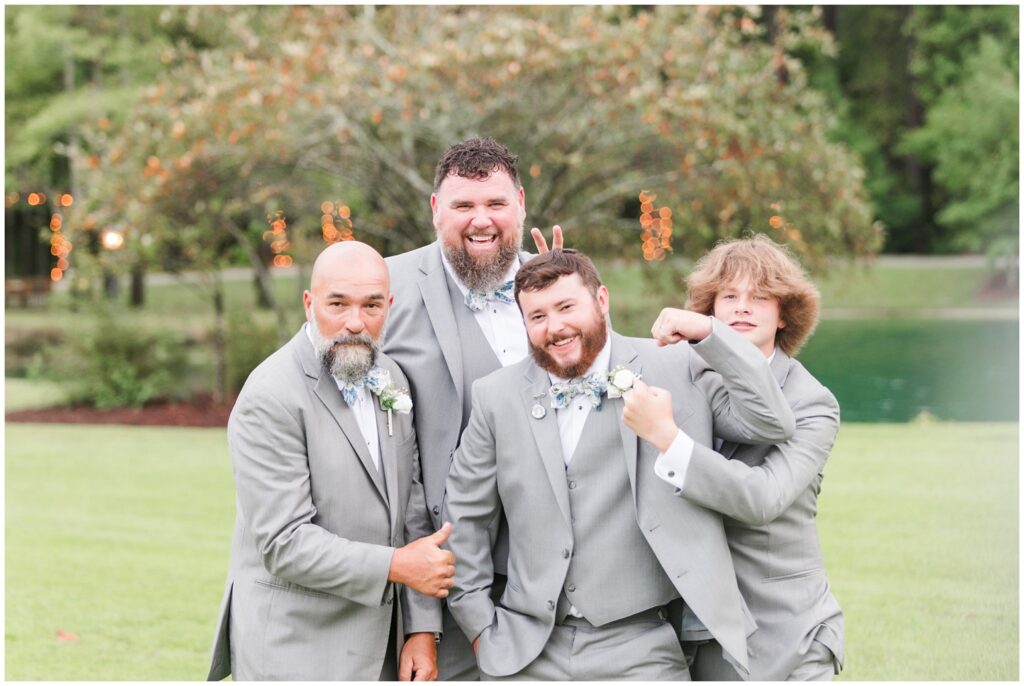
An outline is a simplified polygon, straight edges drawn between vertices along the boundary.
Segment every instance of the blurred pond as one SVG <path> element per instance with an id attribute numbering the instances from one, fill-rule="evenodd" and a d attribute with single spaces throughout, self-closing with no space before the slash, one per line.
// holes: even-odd
<path id="1" fill-rule="evenodd" d="M 925 411 L 939 419 L 969 421 L 1017 421 L 1019 417 L 1019 321 L 853 320 L 827 320 L 821 322 L 813 337 L 799 355 L 801 361 L 839 400 L 843 421 L 875 422 L 912 420 Z"/>

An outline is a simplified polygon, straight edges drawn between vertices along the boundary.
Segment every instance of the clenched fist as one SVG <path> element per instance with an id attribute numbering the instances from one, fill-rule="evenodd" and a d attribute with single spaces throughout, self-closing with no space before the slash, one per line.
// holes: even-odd
<path id="1" fill-rule="evenodd" d="M 672 396 L 668 390 L 650 386 L 637 379 L 632 389 L 623 394 L 624 406 L 622 416 L 623 423 L 641 438 L 650 442 L 662 453 L 666 452 L 679 432 L 672 413 Z"/>
<path id="2" fill-rule="evenodd" d="M 680 342 L 684 340 L 699 341 L 707 337 L 712 331 L 712 325 L 710 316 L 687 310 L 672 308 L 663 308 L 652 328 L 652 337 L 656 339 L 658 345 L 663 346 Z"/>
<path id="3" fill-rule="evenodd" d="M 452 527 L 451 522 L 446 522 L 439 530 L 432 534 L 423 537 L 395 550 L 392 559 L 388 577 L 389 581 L 402 584 L 421 594 L 438 598 L 446 598 L 454 584 L 455 566 L 454 554 L 439 547 L 449 538 Z"/>

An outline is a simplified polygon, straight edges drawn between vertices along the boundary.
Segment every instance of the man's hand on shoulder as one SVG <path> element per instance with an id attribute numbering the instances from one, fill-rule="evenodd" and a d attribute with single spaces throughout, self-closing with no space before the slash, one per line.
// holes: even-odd
<path id="1" fill-rule="evenodd" d="M 535 227 L 531 229 L 531 235 L 535 243 L 538 254 L 544 254 L 549 252 L 546 240 L 541 229 Z M 561 227 L 555 224 L 552 229 L 552 241 L 551 250 L 562 249 L 564 241 Z"/>
<path id="2" fill-rule="evenodd" d="M 434 634 L 429 632 L 419 632 L 408 636 L 402 650 L 399 661 L 398 681 L 432 681 L 437 680 L 438 675 L 436 645 Z"/>
<path id="3" fill-rule="evenodd" d="M 664 308 L 652 327 L 652 336 L 660 347 L 684 341 L 700 341 L 706 338 L 712 331 L 712 322 L 711 317 L 692 311 L 673 308 Z"/>
<path id="4" fill-rule="evenodd" d="M 454 553 L 440 548 L 450 534 L 452 527 L 451 522 L 445 522 L 441 529 L 432 534 L 422 537 L 394 551 L 388 575 L 388 581 L 401 584 L 421 594 L 437 598 L 446 598 L 454 584 L 455 566 Z"/>

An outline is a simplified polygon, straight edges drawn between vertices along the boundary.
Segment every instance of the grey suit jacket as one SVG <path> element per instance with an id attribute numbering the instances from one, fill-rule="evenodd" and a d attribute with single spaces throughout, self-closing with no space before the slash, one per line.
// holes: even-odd
<path id="1" fill-rule="evenodd" d="M 332 376 L 321 368 L 306 333 L 302 330 L 252 372 L 240 393 L 227 425 L 237 496 L 237 512 L 230 566 L 209 674 L 211 680 L 233 674 L 235 680 L 377 680 L 383 664 L 396 600 L 401 604 L 399 636 L 418 631 L 440 631 L 440 602 L 387 581 L 393 549 L 404 544 L 417 519 L 428 521 L 419 478 L 416 441 L 411 415 L 393 415 L 393 436 L 388 436 L 386 411 L 377 410 L 382 476 L 370 458 L 352 410 L 345 404 Z M 400 368 L 382 355 L 377 363 L 389 371 L 396 386 L 406 384 Z"/>
<path id="2" fill-rule="evenodd" d="M 558 596 L 570 564 L 566 552 L 573 547 L 565 472 L 555 412 L 550 410 L 539 420 L 530 411 L 551 386 L 548 375 L 529 358 L 475 382 L 472 414 L 448 478 L 447 514 L 455 526 L 449 543 L 459 562 L 448 607 L 469 639 L 480 636 L 478 662 L 487 674 L 502 676 L 518 672 L 541 652 L 553 628 Z M 658 348 L 653 341 L 612 336 L 611 368 L 622 365 L 673 392 L 675 418 L 683 430 L 702 446 L 710 446 L 713 432 L 737 440 L 773 441 L 792 432 L 792 417 L 764 359 L 752 344 L 717 321 L 712 334 L 702 343 Z M 720 515 L 674 495 L 674 490 L 653 472 L 658 450 L 621 425 L 622 458 L 633 492 L 638 526 L 679 593 L 740 665 L 746 666 L 746 637 L 754 628 L 739 593 Z M 509 525 L 510 545 L 507 588 L 496 607 L 489 594 L 493 573 L 487 528 L 503 508 Z M 679 368 L 689 368 L 695 350 L 723 373 L 726 383 L 705 383 L 703 376 L 679 375 Z M 622 399 L 605 399 L 605 410 L 621 417 Z"/>
<path id="3" fill-rule="evenodd" d="M 752 679 L 784 681 L 805 657 L 813 639 L 829 647 L 841 665 L 843 661 L 843 615 L 826 579 L 815 520 L 824 467 L 839 428 L 839 408 L 834 396 L 798 362 L 779 351 L 770 365 L 797 420 L 793 439 L 775 446 L 752 446 L 726 442 L 720 450 L 728 460 L 709 452 L 694 453 L 680 494 L 688 500 L 726 514 L 725 527 L 740 590 L 759 626 L 749 640 Z"/>
<path id="4" fill-rule="evenodd" d="M 415 408 L 415 420 L 425 497 L 435 530 L 442 525 L 441 510 L 443 504 L 447 474 L 463 426 L 464 361 L 439 243 L 435 242 L 416 250 L 387 258 L 394 301 L 389 315 L 387 336 L 384 345 L 385 352 L 407 372 Z M 522 251 L 519 258 L 524 262 L 533 256 Z"/>

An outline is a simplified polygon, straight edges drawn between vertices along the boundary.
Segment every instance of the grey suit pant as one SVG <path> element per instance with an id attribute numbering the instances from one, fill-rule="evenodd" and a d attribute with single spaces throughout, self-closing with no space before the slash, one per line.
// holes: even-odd
<path id="1" fill-rule="evenodd" d="M 693 681 L 737 681 L 743 680 L 734 667 L 724 658 L 721 645 L 714 639 L 699 641 L 687 641 L 682 644 Z"/>
<path id="2" fill-rule="evenodd" d="M 675 681 L 686 681 L 690 679 L 685 658 L 674 629 L 670 623 L 662 619 L 646 619 L 639 621 L 622 620 L 600 627 L 595 627 L 584 620 L 569 618 L 565 624 L 554 626 L 547 643 L 539 656 L 518 673 L 501 678 L 483 674 L 484 680 L 517 680 L 566 681 L 570 680 Z"/>
<path id="3" fill-rule="evenodd" d="M 742 680 L 736 670 L 724 659 L 720 644 L 714 640 L 682 643 L 690 669 L 693 681 L 731 681 Z M 838 671 L 836 660 L 830 649 L 823 644 L 814 640 L 804 660 L 786 677 L 786 681 L 830 681 Z M 752 674 L 752 679 L 761 680 L 768 678 L 763 675 Z"/>
<path id="4" fill-rule="evenodd" d="M 454 619 L 445 603 L 442 607 L 442 638 L 438 648 L 438 681 L 479 681 L 481 677 L 471 644 Z M 491 598 L 496 605 L 505 589 L 507 579 L 505 575 L 495 573 L 491 590 Z"/>

